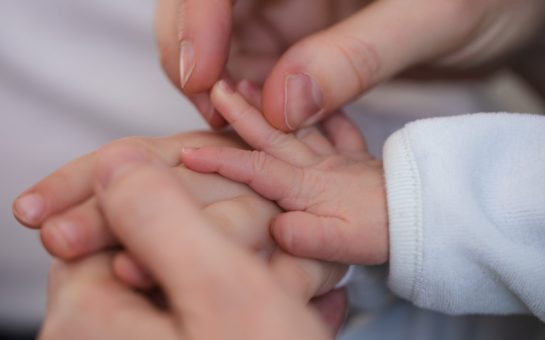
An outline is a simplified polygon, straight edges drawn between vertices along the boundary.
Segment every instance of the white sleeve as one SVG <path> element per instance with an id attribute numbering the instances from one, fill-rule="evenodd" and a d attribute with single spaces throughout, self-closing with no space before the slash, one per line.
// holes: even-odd
<path id="1" fill-rule="evenodd" d="M 411 123 L 392 135 L 385 144 L 384 160 L 389 216 L 390 248 L 390 264 L 389 285 L 394 292 L 421 307 L 452 314 L 480 313 L 497 314 L 532 313 L 545 322 L 545 116 L 499 113 L 495 114 L 479 114 L 422 120 Z"/>

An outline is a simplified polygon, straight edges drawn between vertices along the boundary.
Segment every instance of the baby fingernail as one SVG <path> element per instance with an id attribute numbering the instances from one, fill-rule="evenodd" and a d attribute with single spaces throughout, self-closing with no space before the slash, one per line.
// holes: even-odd
<path id="1" fill-rule="evenodd" d="M 188 154 L 198 149 L 194 147 L 183 147 L 181 151 L 182 154 Z"/>
<path id="2" fill-rule="evenodd" d="M 45 211 L 45 204 L 43 199 L 40 194 L 32 193 L 31 194 L 27 194 L 17 199 L 14 204 L 14 212 L 17 217 L 23 222 L 31 224 L 35 223 L 39 223 L 41 218 Z"/>
<path id="3" fill-rule="evenodd" d="M 233 87 L 228 80 L 224 79 L 223 79 L 218 82 L 218 86 L 221 91 L 225 93 L 230 95 L 234 93 L 235 93 Z"/>
<path id="4" fill-rule="evenodd" d="M 184 88 L 191 76 L 195 67 L 195 55 L 193 46 L 191 42 L 187 41 L 182 41 L 180 48 L 180 77 L 181 87 Z"/>
<path id="5" fill-rule="evenodd" d="M 286 78 L 285 89 L 285 93 L 284 116 L 287 127 L 293 130 L 297 129 L 303 124 L 308 124 L 308 122 L 316 119 L 323 111 L 323 99 L 322 92 L 317 83 L 308 74 L 302 74 L 291 75 Z"/>

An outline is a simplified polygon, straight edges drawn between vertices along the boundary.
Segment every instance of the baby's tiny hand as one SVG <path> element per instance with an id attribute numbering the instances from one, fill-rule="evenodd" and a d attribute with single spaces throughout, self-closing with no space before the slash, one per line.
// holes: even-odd
<path id="1" fill-rule="evenodd" d="M 322 123 L 327 139 L 316 126 L 299 131 L 296 135 L 284 133 L 271 127 L 256 108 L 251 105 L 224 81 L 220 81 L 212 90 L 212 100 L 217 109 L 245 141 L 258 151 L 249 151 L 226 147 L 208 147 L 197 149 L 185 149 L 182 153 L 182 160 L 188 168 L 201 172 L 216 172 L 230 179 L 248 184 L 257 192 L 267 198 L 275 201 L 287 211 L 276 218 L 271 225 L 272 233 L 281 247 L 295 255 L 351 264 L 380 264 L 388 261 L 388 238 L 386 198 L 382 163 L 374 158 L 367 152 L 365 142 L 356 127 L 342 114 L 336 115 Z"/>

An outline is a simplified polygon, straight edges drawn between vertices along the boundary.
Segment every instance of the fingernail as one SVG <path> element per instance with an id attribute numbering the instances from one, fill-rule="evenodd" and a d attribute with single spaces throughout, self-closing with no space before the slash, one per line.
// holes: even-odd
<path id="1" fill-rule="evenodd" d="M 284 108 L 285 122 L 288 128 L 294 130 L 298 128 L 302 125 L 316 120 L 323 111 L 323 98 L 321 90 L 316 82 L 308 74 L 297 74 L 286 77 L 285 90 L 285 103 Z"/>
<path id="2" fill-rule="evenodd" d="M 183 147 L 181 151 L 182 154 L 188 154 L 198 149 L 194 147 Z"/>
<path id="3" fill-rule="evenodd" d="M 43 199 L 40 194 L 32 193 L 31 194 L 27 194 L 17 199 L 14 204 L 14 212 L 17 217 L 22 221 L 29 224 L 38 223 L 43 215 L 45 210 L 45 204 Z"/>
<path id="4" fill-rule="evenodd" d="M 236 93 L 235 92 L 232 85 L 227 81 L 228 80 L 223 79 L 218 82 L 218 86 L 221 91 L 225 93 L 230 95 L 234 93 Z"/>
<path id="5" fill-rule="evenodd" d="M 246 79 L 242 79 L 238 84 L 237 87 L 240 93 L 241 92 L 242 92 L 248 96 L 252 96 L 258 92 L 258 88 L 250 81 Z"/>
<path id="6" fill-rule="evenodd" d="M 138 152 L 134 152 L 130 153 L 119 154 L 120 158 L 115 161 L 115 163 L 102 167 L 98 173 L 98 177 L 99 183 L 104 189 L 108 187 L 114 180 L 133 168 L 137 165 L 144 163 L 148 160 L 145 154 Z"/>
<path id="7" fill-rule="evenodd" d="M 182 41 L 180 49 L 180 75 L 181 87 L 184 88 L 192 74 L 195 67 L 195 55 L 193 45 L 188 41 Z"/>
<path id="8" fill-rule="evenodd" d="M 254 85 L 251 81 L 244 79 L 238 83 L 236 87 L 237 91 L 245 97 L 245 99 L 258 108 L 262 107 L 261 106 L 261 103 L 260 92 L 256 85 Z"/>

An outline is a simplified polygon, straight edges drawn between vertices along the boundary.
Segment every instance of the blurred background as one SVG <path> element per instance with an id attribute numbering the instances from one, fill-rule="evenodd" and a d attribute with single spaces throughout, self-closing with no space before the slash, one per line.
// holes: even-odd
<path id="1" fill-rule="evenodd" d="M 160 69 L 153 33 L 154 0 L 47 0 L 0 0 L 0 165 L 0 339 L 33 339 L 41 321 L 45 308 L 46 279 L 50 258 L 41 246 L 36 232 L 19 226 L 11 215 L 11 201 L 22 191 L 66 162 L 117 138 L 132 135 L 162 136 L 178 132 L 207 128 L 198 114 L 167 80 Z M 382 144 L 388 135 L 408 121 L 425 117 L 486 111 L 545 112 L 543 103 L 526 82 L 507 69 L 480 81 L 464 82 L 397 82 L 384 85 L 347 109 L 362 128 L 375 155 L 380 155 Z"/>
<path id="2" fill-rule="evenodd" d="M 0 0 L 0 149 L 1 162 L 0 175 L 0 328 L 0 339 L 7 339 L 2 334 L 33 333 L 39 325 L 45 306 L 46 276 L 50 258 L 42 248 L 37 234 L 18 225 L 11 215 L 11 201 L 26 188 L 66 162 L 80 155 L 94 150 L 106 142 L 128 135 L 163 135 L 206 127 L 198 115 L 163 75 L 156 52 L 153 30 L 154 1 L 150 0 L 47 0 Z"/>

